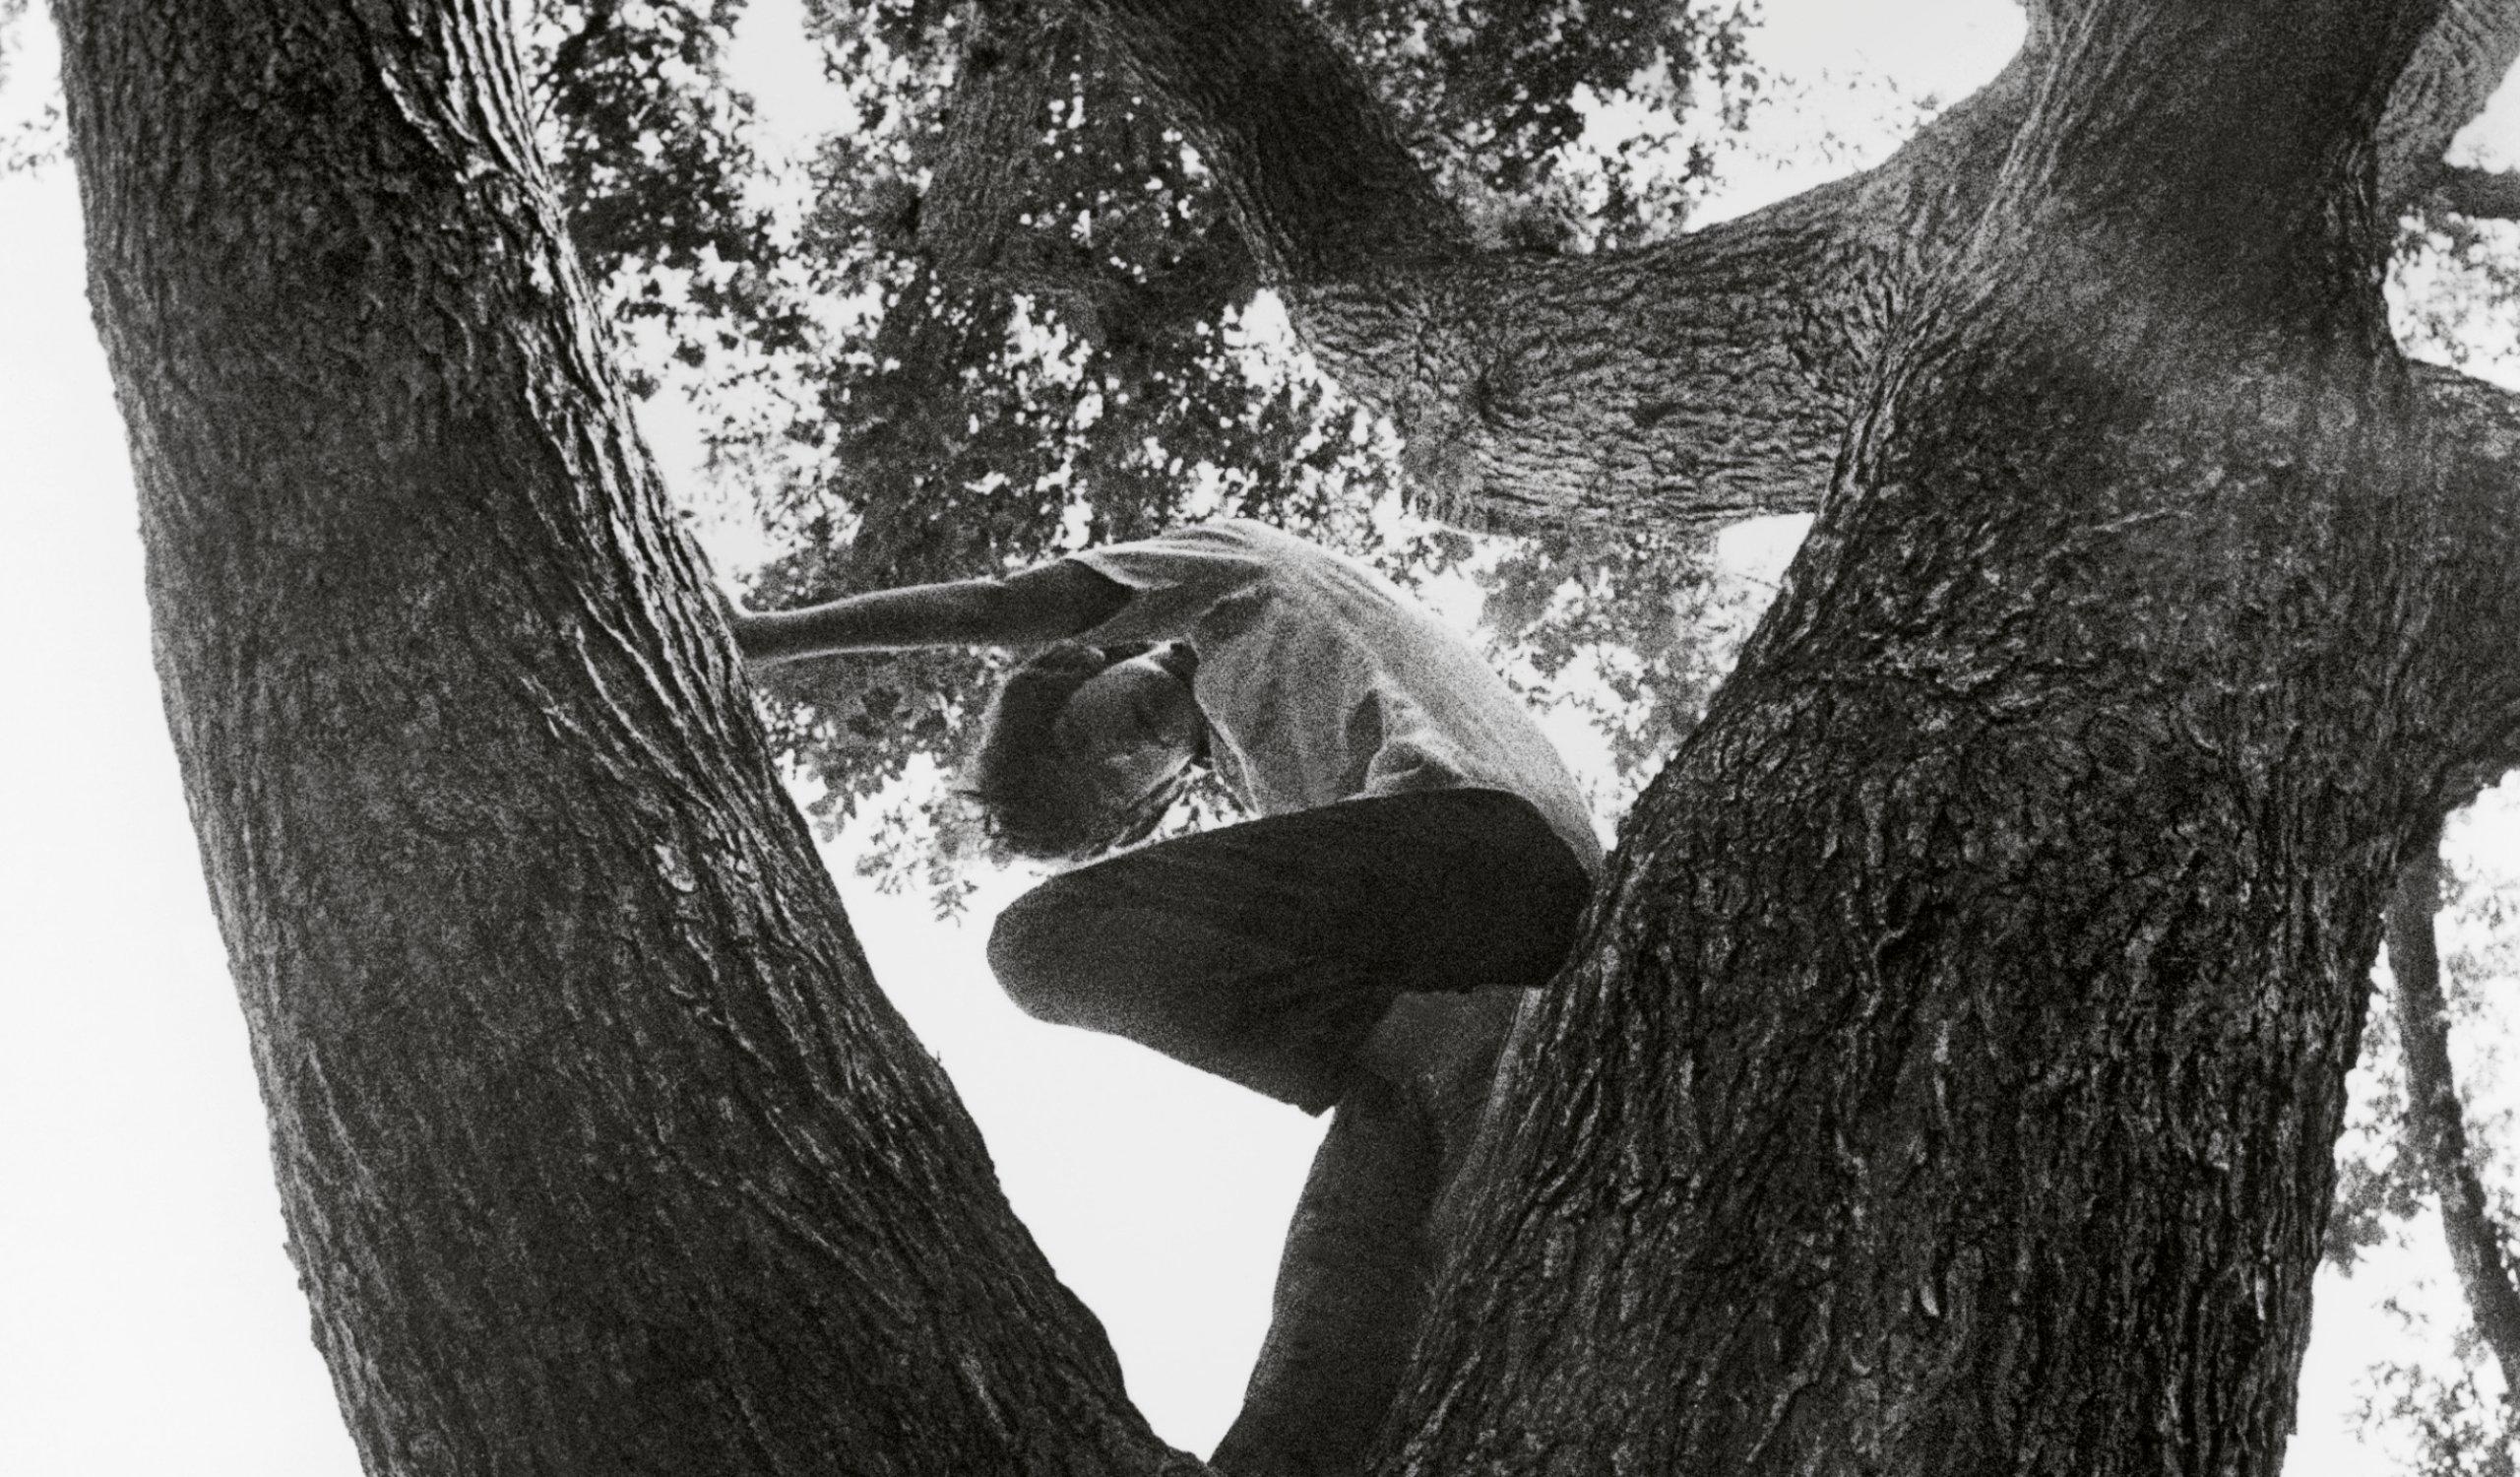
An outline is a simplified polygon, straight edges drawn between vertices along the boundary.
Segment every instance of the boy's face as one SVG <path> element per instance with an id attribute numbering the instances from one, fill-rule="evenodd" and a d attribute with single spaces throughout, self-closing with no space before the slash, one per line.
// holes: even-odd
<path id="1" fill-rule="evenodd" d="M 1172 778 L 1196 756 L 1206 723 L 1187 684 L 1151 653 L 1108 667 L 1073 690 L 1054 725 L 1052 733 L 1061 749 L 1092 772 L 1104 803 L 1117 807 L 1128 806 Z"/>

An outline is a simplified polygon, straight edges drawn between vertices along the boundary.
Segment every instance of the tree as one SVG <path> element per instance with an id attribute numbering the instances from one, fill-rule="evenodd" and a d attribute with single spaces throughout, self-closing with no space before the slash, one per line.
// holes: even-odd
<path id="1" fill-rule="evenodd" d="M 61 7 L 75 148 L 94 225 L 96 306 L 137 450 L 167 707 L 270 1100 L 292 1247 L 362 1456 L 375 1471 L 711 1470 L 808 1462 L 914 1470 L 1156 1469 L 1165 1455 L 1125 1403 L 1098 1327 L 1056 1285 L 992 1187 L 984 1154 L 935 1069 L 874 992 L 828 881 L 775 780 L 688 549 L 631 434 L 521 112 L 513 40 L 482 8 Z"/>
<path id="2" fill-rule="evenodd" d="M 2513 761 L 2511 403 L 2396 355 L 2374 289 L 2396 209 L 2432 188 L 2443 144 L 2520 49 L 2520 25 L 2488 5 L 2061 2 L 2037 7 L 2023 58 L 1882 167 L 1734 224 L 1634 250 L 1566 257 L 1486 247 L 1319 25 L 1292 6 L 1095 3 L 1076 11 L 1221 181 L 1234 237 L 1341 383 L 1399 422 L 1422 496 L 1477 517 L 1704 527 L 1750 510 L 1817 507 L 1814 539 L 1705 721 L 1635 810 L 1585 946 L 1518 1032 L 1489 1143 L 1377 1470 L 2271 1469 L 2280 1452 L 2381 904 L 2446 809 Z M 155 13 L 60 4 L 98 310 L 140 467 L 167 705 L 272 1107 L 293 1238 L 344 1401 L 372 1469 L 1166 1470 L 1092 1329 L 1008 1217 L 947 1089 L 875 996 L 737 691 L 686 549 L 635 446 L 529 131 L 509 39 L 469 4 L 249 0 Z"/>

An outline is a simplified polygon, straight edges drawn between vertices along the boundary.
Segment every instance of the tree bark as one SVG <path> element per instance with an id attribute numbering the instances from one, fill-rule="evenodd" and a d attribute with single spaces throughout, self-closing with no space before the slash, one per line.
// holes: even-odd
<path id="1" fill-rule="evenodd" d="M 2418 365 L 2414 368 L 2442 464 L 2443 504 L 2434 558 L 2442 572 L 2443 606 L 2425 637 L 2447 671 L 2439 720 L 2456 762 L 2442 775 L 2439 813 L 2466 803 L 2520 763 L 2520 643 L 2511 638 L 2520 628 L 2520 396 L 2438 366 Z"/>
<path id="2" fill-rule="evenodd" d="M 1442 247 L 1450 215 L 1394 164 L 1392 129 L 1348 122 L 1373 106 L 1354 69 L 1307 67 L 1296 85 L 1262 86 L 1291 69 L 1267 59 L 1300 49 L 1282 35 L 1310 25 L 1289 0 L 1237 2 L 1233 24 L 1201 20 L 1199 7 L 1075 0 L 1200 140 L 1270 136 L 1305 142 L 1266 153 L 1217 146 L 1221 170 L 1253 241 L 1351 239 L 1350 249 L 1262 253 L 1307 343 L 1346 389 L 1395 417 L 1421 496 L 1443 518 L 1507 527 L 1644 518 L 1713 528 L 1748 515 L 1816 509 L 1852 413 L 1876 364 L 1883 331 L 1976 225 L 2052 49 L 2056 22 L 2042 13 L 2022 56 L 1990 87 L 1952 108 L 1884 165 L 1760 212 L 1638 252 L 1568 258 Z M 2427 32 L 2392 95 L 2381 132 L 2383 211 L 2411 209 L 2440 178 L 2440 154 L 2520 56 L 2520 15 L 2496 0 L 2456 0 Z M 1305 127 L 1313 111 L 1339 124 Z"/>
<path id="3" fill-rule="evenodd" d="M 2443 170 L 2427 203 L 2476 220 L 2520 220 L 2520 172 L 2480 170 L 2472 168 L 2451 168 Z"/>
<path id="4" fill-rule="evenodd" d="M 2444 500 L 2367 266 L 2382 248 L 2363 144 L 2425 15 L 2341 1 L 2312 7 L 2092 4 L 2075 17 L 1971 242 L 1903 314 L 1840 478 L 1782 596 L 1705 723 L 1632 815 L 1592 932 L 1512 1052 L 1506 1131 L 1443 1282 L 1378 1471 L 1442 1474 L 1548 1471 L 2271 1473 L 2279 1469 L 2381 901 L 2448 761 L 2436 720 L 2453 677 L 2420 634 L 2443 594 L 2434 558 Z"/>
<path id="5" fill-rule="evenodd" d="M 1053 1278 L 994 1186 L 984 1149 L 938 1071 L 877 993 L 804 829 L 781 793 L 701 579 L 635 435 L 530 143 L 504 13 L 472 0 L 244 0 L 152 7 L 61 0 L 66 85 L 91 244 L 91 289 L 131 436 L 166 710 L 262 1076 L 289 1238 L 346 1415 L 369 1472 L 1185 1472 L 1128 1405 L 1100 1326 Z"/>
<path id="6" fill-rule="evenodd" d="M 1075 0 L 1074 4 L 1136 76 L 1172 100 L 1183 127 L 1234 203 L 1245 238 L 1267 275 L 1299 282 L 1342 278 L 1376 263 L 1445 259 L 1469 247 L 1468 227 L 1415 161 L 1362 75 L 1308 15 L 1285 0 Z"/>
<path id="7" fill-rule="evenodd" d="M 2520 9 L 2498 0 L 2445 0 L 2440 17 L 2396 84 L 2376 138 L 2381 208 L 2392 217 L 2414 208 L 2426 193 L 2440 184 L 2448 170 L 2443 157 L 2456 134 L 2481 112 L 2520 58 Z"/>

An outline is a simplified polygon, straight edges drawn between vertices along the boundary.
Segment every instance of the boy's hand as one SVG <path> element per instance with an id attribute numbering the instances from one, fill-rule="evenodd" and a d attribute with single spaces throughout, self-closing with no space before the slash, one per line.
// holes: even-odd
<path id="1" fill-rule="evenodd" d="M 766 621 L 764 617 L 746 610 L 732 590 L 724 583 L 712 581 L 710 589 L 748 668 L 757 671 L 768 664 L 763 651 Z"/>

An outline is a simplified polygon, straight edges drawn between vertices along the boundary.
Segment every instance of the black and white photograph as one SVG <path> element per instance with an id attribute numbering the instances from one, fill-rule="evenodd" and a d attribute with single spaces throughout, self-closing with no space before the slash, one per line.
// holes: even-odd
<path id="1" fill-rule="evenodd" d="M 2520 1432 L 2520 0 L 0 0 L 0 1474 L 35 1477 L 2514 1477 Z"/>

